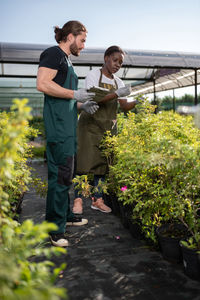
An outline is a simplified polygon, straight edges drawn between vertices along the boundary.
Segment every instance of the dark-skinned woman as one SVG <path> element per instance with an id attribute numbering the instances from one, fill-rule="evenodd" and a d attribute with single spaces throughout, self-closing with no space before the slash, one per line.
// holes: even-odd
<path id="1" fill-rule="evenodd" d="M 109 90 L 108 94 L 98 101 L 99 108 L 92 116 L 85 112 L 81 112 L 78 124 L 77 136 L 78 138 L 77 169 L 77 175 L 88 174 L 94 174 L 94 186 L 98 185 L 99 179 L 103 182 L 108 171 L 108 166 L 105 157 L 101 154 L 100 144 L 106 131 L 111 131 L 111 133 L 116 134 L 116 123 L 118 107 L 118 103 L 123 111 L 127 111 L 132 109 L 136 106 L 136 101 L 132 101 L 128 102 L 126 96 L 130 95 L 131 91 L 131 86 L 125 86 L 122 80 L 115 75 L 122 66 L 125 54 L 121 48 L 117 46 L 111 46 L 104 52 L 104 65 L 99 69 L 93 69 L 88 74 L 85 81 L 85 88 L 88 90 L 93 87 L 105 88 Z M 92 200 L 91 208 L 106 213 L 110 213 L 112 209 L 104 203 L 103 195 L 100 190 L 93 195 Z M 82 214 L 83 212 L 82 199 L 75 189 L 75 197 L 73 211 L 76 214 Z"/>

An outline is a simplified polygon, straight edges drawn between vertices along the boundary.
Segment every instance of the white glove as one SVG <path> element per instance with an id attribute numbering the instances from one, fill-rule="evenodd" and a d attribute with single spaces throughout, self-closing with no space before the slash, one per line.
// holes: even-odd
<path id="1" fill-rule="evenodd" d="M 89 100 L 87 101 L 81 105 L 80 109 L 85 111 L 86 112 L 90 114 L 94 114 L 98 109 L 99 107 L 97 103 L 93 101 L 89 101 Z"/>
<path id="2" fill-rule="evenodd" d="M 80 89 L 78 90 L 74 90 L 74 99 L 78 101 L 78 102 L 82 102 L 83 103 L 87 101 L 88 100 L 93 100 L 93 99 L 95 95 L 96 94 L 92 92 L 88 92 L 84 89 Z"/>
<path id="3" fill-rule="evenodd" d="M 132 91 L 131 86 L 132 85 L 125 85 L 125 87 L 120 88 L 115 91 L 115 94 L 119 97 L 117 98 L 124 97 L 130 95 L 131 91 Z"/>

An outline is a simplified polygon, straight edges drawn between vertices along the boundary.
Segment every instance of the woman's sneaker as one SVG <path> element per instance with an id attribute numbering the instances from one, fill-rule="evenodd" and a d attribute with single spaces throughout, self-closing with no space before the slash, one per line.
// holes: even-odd
<path id="1" fill-rule="evenodd" d="M 66 225 L 69 226 L 82 226 L 88 224 L 88 220 L 87 219 L 83 219 L 83 218 L 76 216 L 71 217 L 73 218 L 68 219 Z"/>
<path id="2" fill-rule="evenodd" d="M 111 208 L 104 204 L 104 200 L 102 198 L 98 198 L 96 201 L 93 197 L 92 199 L 92 203 L 91 208 L 97 210 L 98 210 L 105 213 L 110 213 L 112 211 Z"/>
<path id="3" fill-rule="evenodd" d="M 80 198 L 76 198 L 75 200 L 74 198 L 73 213 L 76 214 L 82 214 L 83 212 L 82 199 Z"/>
<path id="4" fill-rule="evenodd" d="M 50 239 L 53 246 L 62 247 L 67 247 L 69 243 L 68 242 L 64 233 L 59 233 L 57 234 L 50 234 Z"/>

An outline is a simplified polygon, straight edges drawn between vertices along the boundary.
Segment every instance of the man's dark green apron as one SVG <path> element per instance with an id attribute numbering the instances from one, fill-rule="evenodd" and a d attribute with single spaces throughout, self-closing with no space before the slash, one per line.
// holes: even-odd
<path id="1" fill-rule="evenodd" d="M 107 130 L 111 131 L 112 135 L 116 133 L 116 119 L 117 115 L 118 103 L 116 99 L 103 103 L 99 103 L 99 108 L 95 114 L 91 115 L 83 111 L 81 113 L 78 123 L 78 128 L 77 133 L 78 141 L 77 164 L 77 174 L 85 174 L 104 175 L 108 172 L 108 167 L 106 159 L 102 154 L 101 149 L 101 142 L 104 135 Z M 102 82 L 102 69 L 101 73 L 98 86 L 109 89 L 112 92 L 118 88 L 116 80 L 115 81 L 115 85 L 107 84 Z"/>
<path id="2" fill-rule="evenodd" d="M 74 100 L 57 98 L 45 95 L 44 112 L 44 119 L 46 132 L 47 144 L 46 150 L 47 152 L 48 174 L 48 186 L 46 210 L 46 221 L 53 222 L 58 226 L 58 230 L 51 233 L 64 233 L 67 219 L 73 216 L 73 214 L 70 209 L 70 202 L 68 193 L 74 173 L 76 150 L 77 107 L 77 102 Z M 66 58 L 68 65 L 67 77 L 64 83 L 63 87 L 73 90 L 77 90 L 78 79 L 71 64 Z"/>

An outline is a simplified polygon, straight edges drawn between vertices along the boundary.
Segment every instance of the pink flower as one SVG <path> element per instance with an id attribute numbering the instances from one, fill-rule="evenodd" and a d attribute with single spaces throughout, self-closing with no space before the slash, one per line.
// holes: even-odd
<path id="1" fill-rule="evenodd" d="M 121 190 L 123 193 L 126 189 L 127 191 L 127 186 L 123 186 L 122 188 L 121 186 Z"/>

